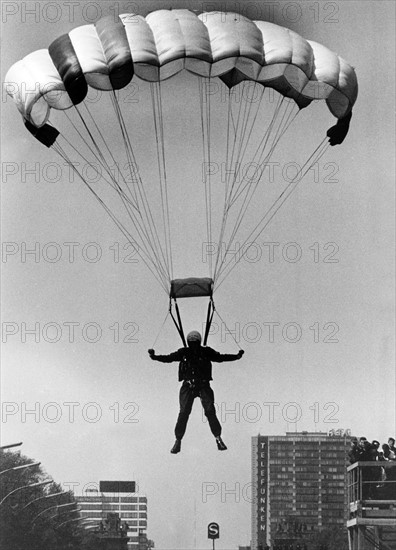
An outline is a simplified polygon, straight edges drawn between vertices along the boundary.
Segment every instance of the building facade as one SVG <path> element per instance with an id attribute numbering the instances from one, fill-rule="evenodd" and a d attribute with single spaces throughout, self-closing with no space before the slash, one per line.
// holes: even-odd
<path id="1" fill-rule="evenodd" d="M 346 480 L 347 452 L 350 446 L 350 437 L 348 432 L 340 436 L 340 431 L 331 430 L 329 434 L 324 432 L 314 433 L 305 432 L 289 433 L 283 436 L 265 436 L 259 435 L 252 438 L 252 550 L 284 544 L 290 544 L 304 548 L 303 541 L 319 530 L 345 526 L 347 517 Z"/>
<path id="2" fill-rule="evenodd" d="M 98 525 L 106 521 L 108 512 L 117 513 L 122 524 L 127 524 L 128 547 L 129 550 L 142 550 L 149 547 L 149 542 L 147 538 L 147 497 L 136 493 L 136 486 L 134 481 L 100 481 L 99 488 L 95 488 L 87 489 L 83 495 L 75 497 L 81 509 L 81 516 L 85 519 L 92 520 L 92 525 Z"/>

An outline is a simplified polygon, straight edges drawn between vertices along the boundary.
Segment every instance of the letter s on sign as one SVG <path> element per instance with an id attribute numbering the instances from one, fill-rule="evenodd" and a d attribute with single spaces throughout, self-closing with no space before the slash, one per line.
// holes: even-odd
<path id="1" fill-rule="evenodd" d="M 217 524 L 218 523 L 212 522 L 208 525 L 208 538 L 213 539 L 218 539 L 219 537 L 219 525 Z"/>

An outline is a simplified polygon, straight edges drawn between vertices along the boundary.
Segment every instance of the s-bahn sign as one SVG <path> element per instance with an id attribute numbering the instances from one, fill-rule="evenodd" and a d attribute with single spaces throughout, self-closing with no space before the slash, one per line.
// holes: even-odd
<path id="1" fill-rule="evenodd" d="M 213 522 L 211 522 L 208 526 L 208 538 L 211 539 L 218 539 L 219 537 L 219 526 L 217 523 Z"/>

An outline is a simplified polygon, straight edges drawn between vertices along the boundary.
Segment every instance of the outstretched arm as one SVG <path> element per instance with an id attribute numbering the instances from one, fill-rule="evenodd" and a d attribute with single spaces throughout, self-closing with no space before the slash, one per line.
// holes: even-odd
<path id="1" fill-rule="evenodd" d="M 244 352 L 244 350 L 238 350 L 240 351 L 236 354 L 222 354 L 217 351 L 216 351 L 211 348 L 206 348 L 208 351 L 208 359 L 214 362 L 221 362 L 234 361 L 238 360 L 243 356 Z"/>
<path id="2" fill-rule="evenodd" d="M 153 349 L 149 349 L 148 351 L 149 355 L 152 360 L 155 360 L 160 362 L 169 363 L 177 361 L 181 361 L 183 357 L 183 354 L 181 349 L 177 350 L 177 351 L 167 355 L 156 355 L 154 350 Z"/>

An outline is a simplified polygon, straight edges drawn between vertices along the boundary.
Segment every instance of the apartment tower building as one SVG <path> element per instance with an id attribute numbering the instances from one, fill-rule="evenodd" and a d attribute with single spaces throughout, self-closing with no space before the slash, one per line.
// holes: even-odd
<path id="1" fill-rule="evenodd" d="M 305 432 L 287 433 L 282 436 L 259 436 L 252 437 L 252 550 L 256 550 L 267 545 L 271 548 L 277 544 L 291 544 L 303 546 L 303 542 L 316 531 L 329 528 L 345 526 L 347 517 L 346 484 L 347 451 L 350 445 L 350 434 L 339 430 L 331 430 L 328 434 L 324 432 L 313 433 Z"/>

